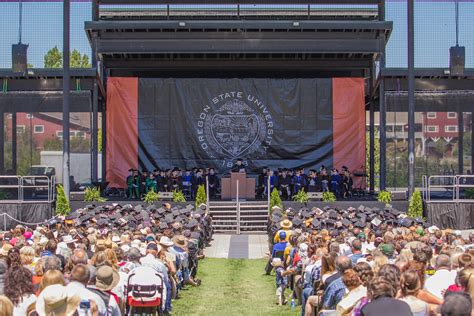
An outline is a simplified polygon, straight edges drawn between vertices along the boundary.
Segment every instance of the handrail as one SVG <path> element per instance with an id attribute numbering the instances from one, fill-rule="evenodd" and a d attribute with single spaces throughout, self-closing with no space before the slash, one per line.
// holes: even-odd
<path id="1" fill-rule="evenodd" d="M 25 189 L 30 190 L 47 189 L 47 201 L 50 203 L 54 201 L 55 195 L 54 191 L 55 185 L 55 178 L 41 175 L 35 176 L 32 175 L 22 176 L 15 175 L 15 176 L 0 175 L 0 179 L 9 179 L 14 180 L 17 184 L 0 184 L 0 189 L 4 188 L 7 189 L 17 188 L 17 195 L 16 199 L 6 199 L 0 200 L 0 202 L 10 201 L 21 202 L 27 201 L 24 194 Z M 38 179 L 46 184 L 37 184 Z"/>
<path id="2" fill-rule="evenodd" d="M 206 177 L 206 206 L 208 213 L 209 211 L 210 198 L 209 191 L 209 180 L 207 175 Z"/>
<path id="3" fill-rule="evenodd" d="M 427 192 L 424 198 L 427 202 L 431 202 L 431 197 L 432 189 L 443 189 L 452 190 L 452 198 L 447 200 L 446 199 L 440 200 L 433 200 L 439 202 L 453 202 L 457 203 L 462 202 L 474 202 L 474 199 L 469 199 L 461 198 L 461 188 L 474 188 L 474 179 L 474 175 L 434 175 L 427 178 L 423 184 L 424 190 L 426 185 L 426 190 Z M 439 184 L 432 184 L 433 180 L 438 180 Z M 445 183 L 441 185 L 441 180 L 449 180 L 447 181 L 442 181 Z M 466 179 L 473 179 L 472 182 Z M 470 182 L 472 183 L 465 183 Z"/>
<path id="4" fill-rule="evenodd" d="M 270 189 L 271 180 L 271 176 L 267 176 L 267 202 L 269 212 L 270 210 L 270 204 L 271 196 L 270 198 L 271 192 L 271 187 Z"/>
<path id="5" fill-rule="evenodd" d="M 236 180 L 236 200 L 237 218 L 237 234 L 240 234 L 240 210 L 239 193 L 239 180 Z"/>

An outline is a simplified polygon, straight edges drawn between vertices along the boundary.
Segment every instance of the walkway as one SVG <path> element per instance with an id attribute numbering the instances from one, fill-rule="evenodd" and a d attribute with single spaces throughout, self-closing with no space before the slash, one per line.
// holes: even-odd
<path id="1" fill-rule="evenodd" d="M 239 235 L 234 235 L 214 234 L 211 246 L 206 248 L 204 252 L 206 257 L 213 258 L 249 259 L 257 259 L 266 258 L 266 252 L 268 252 L 267 234 L 249 235 L 245 234 Z"/>

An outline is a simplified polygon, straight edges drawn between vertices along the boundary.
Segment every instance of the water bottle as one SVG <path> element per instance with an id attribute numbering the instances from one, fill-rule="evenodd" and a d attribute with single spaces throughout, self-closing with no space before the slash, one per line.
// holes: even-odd
<path id="1" fill-rule="evenodd" d="M 292 298 L 291 303 L 290 305 L 292 310 L 296 308 L 296 305 L 295 300 L 296 299 Z"/>

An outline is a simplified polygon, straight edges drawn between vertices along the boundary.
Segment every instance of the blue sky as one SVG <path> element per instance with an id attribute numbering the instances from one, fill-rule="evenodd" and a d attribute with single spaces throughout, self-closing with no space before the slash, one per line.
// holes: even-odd
<path id="1" fill-rule="evenodd" d="M 426 1 L 415 3 L 415 67 L 449 67 L 449 47 L 455 45 L 455 34 L 454 1 L 442 2 L 438 1 Z M 51 48 L 55 46 L 62 47 L 62 3 L 28 2 L 23 4 L 23 43 L 29 43 L 28 58 L 30 63 L 37 67 L 43 67 L 43 56 Z M 387 48 L 387 67 L 406 67 L 406 4 L 401 1 L 393 1 L 387 0 L 386 19 L 394 22 L 394 29 Z M 1 34 L 0 49 L 0 68 L 11 68 L 11 44 L 18 42 L 18 3 L 0 2 L 0 30 Z M 91 6 L 90 2 L 71 2 L 71 48 L 90 55 L 90 48 L 84 30 L 84 21 L 90 20 Z M 466 1 L 460 3 L 460 45 L 466 46 L 466 67 L 474 68 L 474 2 Z"/>

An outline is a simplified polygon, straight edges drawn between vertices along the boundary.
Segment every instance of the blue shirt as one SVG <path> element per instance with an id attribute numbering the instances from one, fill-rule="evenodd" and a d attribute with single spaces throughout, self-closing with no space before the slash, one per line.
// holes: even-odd
<path id="1" fill-rule="evenodd" d="M 361 253 L 357 254 L 353 254 L 349 256 L 350 260 L 351 260 L 353 265 L 357 264 L 358 259 L 362 258 L 363 256 L 363 254 Z"/>
<path id="2" fill-rule="evenodd" d="M 341 301 L 344 294 L 345 294 L 346 288 L 342 280 L 342 277 L 340 277 L 331 283 L 330 283 L 323 293 L 323 308 L 326 309 L 334 310 L 336 309 L 336 305 Z"/>
<path id="3" fill-rule="evenodd" d="M 275 256 L 276 252 L 284 252 L 285 249 L 287 245 L 287 243 L 288 242 L 284 241 L 282 242 L 281 242 L 274 244 L 272 252 L 272 257 L 274 257 Z"/>

